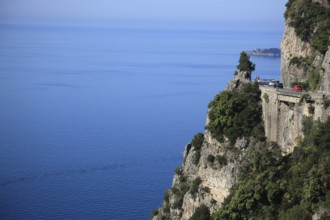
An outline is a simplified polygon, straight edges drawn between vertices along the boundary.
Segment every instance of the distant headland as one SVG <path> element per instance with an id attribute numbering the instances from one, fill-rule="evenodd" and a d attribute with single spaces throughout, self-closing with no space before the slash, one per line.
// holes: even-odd
<path id="1" fill-rule="evenodd" d="M 274 48 L 262 49 L 256 48 L 258 49 L 254 49 L 250 51 L 246 51 L 247 54 L 251 56 L 259 56 L 276 57 L 280 57 L 281 55 L 281 50 L 278 48 Z"/>

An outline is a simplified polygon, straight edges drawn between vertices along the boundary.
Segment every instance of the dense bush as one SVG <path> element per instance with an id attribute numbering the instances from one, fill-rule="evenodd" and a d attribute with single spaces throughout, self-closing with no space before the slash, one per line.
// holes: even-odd
<path id="1" fill-rule="evenodd" d="M 175 172 L 178 176 L 179 176 L 183 174 L 183 170 L 182 167 L 176 167 Z"/>
<path id="2" fill-rule="evenodd" d="M 330 99 L 328 98 L 324 98 L 322 102 L 324 109 L 327 109 L 330 105 Z"/>
<path id="3" fill-rule="evenodd" d="M 306 59 L 302 57 L 297 57 L 295 56 L 291 58 L 289 62 L 289 65 L 294 65 L 298 67 L 306 66 L 308 62 L 307 61 Z"/>
<path id="4" fill-rule="evenodd" d="M 262 119 L 261 92 L 257 83 L 253 84 L 243 84 L 242 87 L 235 91 L 224 91 L 215 96 L 214 100 L 209 103 L 209 118 L 210 120 L 206 128 L 210 131 L 213 137 L 220 141 L 223 141 L 225 135 L 233 145 L 237 138 L 247 136 L 254 136 L 264 140 L 264 132 L 262 128 L 263 126 Z"/>
<path id="5" fill-rule="evenodd" d="M 200 133 L 196 134 L 191 142 L 191 144 L 193 147 L 195 151 L 195 154 L 193 158 L 193 162 L 196 166 L 198 164 L 201 156 L 201 148 L 204 141 L 204 134 Z"/>
<path id="6" fill-rule="evenodd" d="M 225 201 L 221 209 L 213 215 L 215 219 L 248 219 L 252 218 L 261 219 L 311 219 L 311 215 L 323 207 L 330 209 L 330 117 L 325 123 L 313 122 L 311 118 L 305 118 L 303 131 L 305 137 L 298 147 L 294 149 L 293 153 L 287 156 L 281 156 L 279 149 L 275 144 L 269 144 L 266 146 L 257 146 L 248 156 L 240 172 L 238 185 L 233 190 L 231 194 Z M 324 218 L 329 215 L 325 213 Z"/>
<path id="7" fill-rule="evenodd" d="M 200 133 L 196 134 L 191 142 L 191 143 L 195 149 L 195 150 L 197 149 L 201 149 L 202 145 L 204 141 L 204 134 Z"/>
<path id="8" fill-rule="evenodd" d="M 174 196 L 175 196 L 175 200 L 173 204 L 172 208 L 178 209 L 182 208 L 183 201 L 184 195 L 188 192 L 189 188 L 189 185 L 186 183 L 182 183 L 178 185 L 174 187 L 173 186 L 171 190 Z"/>
<path id="9" fill-rule="evenodd" d="M 159 214 L 158 209 L 154 209 L 152 210 L 151 219 L 153 218 L 153 217 L 158 215 Z"/>
<path id="10" fill-rule="evenodd" d="M 176 175 L 179 177 L 179 181 L 181 182 L 185 182 L 186 180 L 186 178 L 184 174 L 183 173 L 183 168 L 181 167 L 177 167 L 175 170 Z"/>
<path id="11" fill-rule="evenodd" d="M 315 71 L 311 72 L 308 76 L 308 79 L 307 79 L 309 86 L 309 87 L 312 91 L 316 90 L 319 83 L 321 79 L 321 75 L 320 75 L 319 71 Z"/>
<path id="12" fill-rule="evenodd" d="M 193 195 L 198 192 L 198 189 L 201 182 L 201 178 L 199 177 L 197 177 L 192 183 L 190 189 L 190 193 Z"/>
<path id="13" fill-rule="evenodd" d="M 212 155 L 208 155 L 207 160 L 211 163 L 213 163 L 215 159 L 216 158 Z"/>
<path id="14" fill-rule="evenodd" d="M 218 155 L 217 154 L 216 159 L 221 167 L 224 166 L 228 165 L 227 164 L 227 158 L 224 156 Z"/>
<path id="15" fill-rule="evenodd" d="M 208 208 L 208 206 L 207 208 L 204 204 L 202 205 L 196 209 L 193 215 L 189 220 L 211 220 L 210 212 Z"/>

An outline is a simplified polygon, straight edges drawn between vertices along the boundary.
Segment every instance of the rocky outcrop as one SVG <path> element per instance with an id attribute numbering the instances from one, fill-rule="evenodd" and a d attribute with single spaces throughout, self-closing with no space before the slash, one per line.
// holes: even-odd
<path id="1" fill-rule="evenodd" d="M 229 91 L 233 91 L 239 88 L 242 84 L 246 83 L 250 83 L 251 81 L 251 72 L 246 71 L 242 71 L 238 70 L 235 73 L 234 80 L 233 80 L 228 83 L 227 90 Z"/>

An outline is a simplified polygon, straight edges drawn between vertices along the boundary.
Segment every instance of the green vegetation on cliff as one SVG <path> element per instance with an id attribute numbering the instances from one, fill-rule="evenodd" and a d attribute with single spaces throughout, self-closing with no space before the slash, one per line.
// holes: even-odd
<path id="1" fill-rule="evenodd" d="M 231 219 L 235 220 L 248 219 L 311 219 L 312 214 L 323 210 L 322 219 L 330 219 L 330 141 L 330 116 L 325 123 L 313 122 L 311 118 L 307 118 L 304 122 L 304 133 L 305 137 L 298 147 L 296 147 L 293 153 L 287 156 L 281 156 L 279 148 L 274 143 L 257 145 L 254 151 L 250 151 L 248 158 L 244 163 L 239 175 L 239 182 L 230 195 L 225 201 L 221 209 L 216 212 L 213 217 L 215 219 Z"/>
<path id="2" fill-rule="evenodd" d="M 213 137 L 220 141 L 223 141 L 225 137 L 229 139 L 232 144 L 234 144 L 237 138 L 241 138 L 247 136 L 253 136 L 261 140 L 265 140 L 262 118 L 262 109 L 260 96 L 261 92 L 257 83 L 252 84 L 248 83 L 249 84 L 244 84 L 238 89 L 234 91 L 224 91 L 215 96 L 214 100 L 209 103 L 209 122 L 206 127 L 211 133 Z"/>
<path id="3" fill-rule="evenodd" d="M 202 145 L 204 141 L 204 134 L 200 133 L 199 133 L 197 134 L 196 134 L 191 142 L 191 144 L 193 147 L 195 151 L 194 158 L 193 157 L 193 162 L 196 166 L 198 164 L 201 156 L 201 151 Z"/>
<path id="4" fill-rule="evenodd" d="M 207 208 L 204 204 L 202 205 L 196 209 L 195 213 L 193 215 L 189 220 L 211 220 L 210 212 L 209 211 L 208 206 Z"/>
<path id="5" fill-rule="evenodd" d="M 242 71 L 246 71 L 250 73 L 254 71 L 255 69 L 255 64 L 250 61 L 250 58 L 247 53 L 243 51 L 244 52 L 241 52 L 239 60 L 239 65 L 237 67 L 238 70 Z"/>
<path id="6" fill-rule="evenodd" d="M 287 9 L 285 13 L 285 17 L 289 22 L 289 26 L 293 27 L 298 37 L 302 39 L 303 41 L 310 42 L 313 47 L 324 55 L 330 45 L 329 37 L 330 33 L 330 7 L 325 7 L 318 3 L 312 2 L 312 0 L 289 0 L 286 5 Z"/>

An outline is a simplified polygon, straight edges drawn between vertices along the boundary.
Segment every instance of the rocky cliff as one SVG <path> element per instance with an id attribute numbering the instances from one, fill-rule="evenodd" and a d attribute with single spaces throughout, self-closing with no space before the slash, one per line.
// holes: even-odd
<path id="1" fill-rule="evenodd" d="M 175 175 L 173 179 L 172 188 L 165 193 L 164 200 L 162 207 L 154 212 L 153 220 L 167 219 L 176 220 L 182 219 L 183 220 L 189 219 L 194 213 L 199 206 L 206 205 L 212 213 L 219 209 L 224 200 L 230 193 L 231 188 L 237 184 L 237 176 L 243 161 L 248 153 L 253 147 L 256 142 L 255 137 L 240 137 L 236 139 L 234 143 L 227 138 L 220 141 L 207 129 L 204 134 L 197 134 L 192 142 L 185 147 L 182 167 L 177 167 Z M 235 73 L 234 80 L 229 82 L 227 89 L 228 93 L 238 93 L 246 85 L 251 83 L 251 72 L 255 65 L 248 60 L 240 61 L 247 64 L 252 68 L 248 68 L 243 71 L 239 68 Z M 210 122 L 209 113 L 206 122 L 206 127 L 208 127 Z M 241 56 L 246 58 L 246 54 L 242 52 Z"/>
<path id="2" fill-rule="evenodd" d="M 329 44 L 330 16 L 328 0 L 289 0 L 287 7 L 285 28 L 281 45 L 281 80 L 287 90 L 267 87 L 260 87 L 261 91 L 262 115 L 263 122 L 262 126 L 256 126 L 259 130 L 263 128 L 268 141 L 277 142 L 283 155 L 291 154 L 296 146 L 300 145 L 304 137 L 303 130 L 303 121 L 308 118 L 325 122 L 330 114 L 330 49 Z M 157 220 L 163 219 L 184 220 L 188 219 L 204 204 L 212 214 L 220 208 L 238 182 L 238 176 L 245 160 L 249 160 L 249 156 L 257 147 L 265 142 L 257 135 L 241 135 L 233 141 L 229 131 L 241 133 L 236 128 L 227 130 L 226 138 L 220 139 L 214 136 L 210 129 L 206 130 L 204 134 L 199 134 L 195 136 L 194 140 L 185 147 L 182 167 L 177 168 L 173 180 L 172 188 L 166 191 L 162 207 L 154 211 L 152 219 Z M 254 69 L 254 65 L 249 63 L 249 69 L 239 68 L 235 74 L 234 80 L 230 82 L 226 90 L 231 94 L 239 91 L 242 85 L 251 83 L 251 73 Z M 301 83 L 306 91 L 300 93 L 289 91 L 293 83 Z M 206 122 L 206 127 L 210 128 L 210 118 L 214 116 L 209 112 Z M 288 195 L 284 194 L 282 199 L 291 201 Z M 250 119 L 246 116 L 246 121 L 240 124 L 248 124 Z M 240 102 L 232 101 L 230 105 L 234 106 Z M 320 219 L 315 214 L 312 219 Z M 314 20 L 308 20 L 311 15 Z"/>
<path id="3" fill-rule="evenodd" d="M 329 1 L 325 0 L 311 0 L 307 1 L 299 0 L 290 0 L 287 5 L 285 28 L 281 44 L 281 80 L 285 88 L 290 89 L 295 82 L 303 85 L 304 92 L 297 94 L 283 94 L 278 90 L 263 88 L 263 113 L 265 125 L 265 133 L 269 140 L 277 142 L 282 148 L 284 154 L 291 153 L 295 147 L 303 137 L 302 130 L 302 123 L 305 117 L 311 117 L 315 120 L 325 121 L 330 112 L 326 104 L 329 99 L 330 91 L 330 49 L 329 45 L 330 25 L 330 16 Z"/>
<path id="4" fill-rule="evenodd" d="M 299 0 L 290 0 L 287 5 L 287 10 L 285 14 L 286 19 L 284 32 L 281 45 L 281 81 L 283 82 L 284 86 L 290 88 L 293 82 L 304 83 L 309 90 L 324 92 L 329 92 L 330 78 L 329 64 L 330 48 L 329 50 L 330 16 L 329 1 L 325 0 L 311 0 L 307 1 Z"/>

